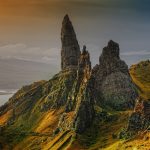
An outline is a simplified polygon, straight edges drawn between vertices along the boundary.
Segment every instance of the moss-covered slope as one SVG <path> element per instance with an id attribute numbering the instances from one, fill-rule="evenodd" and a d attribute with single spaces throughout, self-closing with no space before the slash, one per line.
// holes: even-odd
<path id="1" fill-rule="evenodd" d="M 142 97 L 144 97 L 146 99 L 150 99 L 150 62 L 148 59 L 147 61 L 143 61 L 135 65 L 132 65 L 130 69 L 130 74 L 135 84 L 139 87 L 139 91 Z"/>

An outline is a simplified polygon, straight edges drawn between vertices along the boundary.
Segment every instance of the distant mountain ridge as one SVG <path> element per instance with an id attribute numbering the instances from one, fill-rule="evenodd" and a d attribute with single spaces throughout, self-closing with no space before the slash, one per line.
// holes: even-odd
<path id="1" fill-rule="evenodd" d="M 56 71 L 57 73 L 58 68 L 50 64 L 47 64 L 30 61 L 22 60 L 13 58 L 9 58 L 5 59 L 6 58 L 0 58 L 0 71 L 1 69 L 0 78 L 0 88 L 1 90 L 5 90 L 10 89 L 10 90 L 15 89 L 17 89 L 24 85 L 29 84 L 35 81 L 43 79 L 47 79 L 51 76 L 55 74 Z M 51 71 L 50 69 L 51 67 Z"/>

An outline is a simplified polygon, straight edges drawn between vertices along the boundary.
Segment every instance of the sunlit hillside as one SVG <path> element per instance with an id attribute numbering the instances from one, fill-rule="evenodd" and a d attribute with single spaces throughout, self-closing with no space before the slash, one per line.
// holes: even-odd
<path id="1" fill-rule="evenodd" d="M 71 150 L 87 150 L 85 149 L 93 150 L 97 149 L 108 150 L 149 150 L 150 144 L 149 140 L 150 136 L 149 131 L 141 132 L 132 139 L 124 140 L 125 139 L 120 140 L 118 137 L 120 132 L 123 128 L 127 126 L 129 117 L 133 111 L 115 111 L 109 108 L 103 109 L 95 105 L 95 109 L 97 116 L 100 115 L 101 120 L 95 120 L 92 126 L 81 135 L 75 133 L 69 130 L 64 131 L 59 133 L 55 135 L 52 135 L 55 129 L 58 122 L 58 119 L 61 115 L 63 109 L 52 110 L 45 113 L 37 112 L 38 105 L 41 106 L 43 102 L 40 99 L 36 101 L 36 105 L 33 107 L 31 112 L 19 117 L 17 123 L 4 130 L 5 136 L 1 137 L 0 136 L 0 140 L 5 144 L 5 149 L 9 149 L 11 145 L 16 150 L 21 150 L 23 146 L 25 150 L 29 150 L 32 148 L 36 149 L 53 150 L 62 149 Z M 148 81 L 149 77 L 148 73 L 149 74 L 148 70 L 141 71 L 149 67 L 149 61 L 147 61 L 131 67 L 130 72 L 135 82 L 139 87 L 139 91 L 143 97 L 148 97 L 149 89 L 144 87 L 150 86 L 149 85 Z M 48 83 L 41 82 L 33 84 L 32 87 L 25 87 L 16 94 L 22 97 L 28 93 L 30 93 L 28 89 L 32 89 L 30 94 L 34 93 L 34 90 L 40 90 L 39 86 L 55 81 L 55 85 L 59 85 L 61 80 L 54 80 L 55 78 Z M 0 121 L 1 125 L 6 122 L 9 117 L 13 112 L 9 111 L 0 117 Z M 29 115 L 31 120 L 32 120 L 32 124 L 27 123 L 25 118 Z M 5 143 L 9 140 L 9 144 Z M 27 102 L 30 104 L 31 101 Z M 69 115 L 71 116 L 72 111 Z"/>
<path id="2" fill-rule="evenodd" d="M 136 85 L 138 86 L 140 94 L 146 99 L 150 99 L 150 60 L 146 60 L 148 61 L 143 61 L 135 65 L 132 65 L 130 69 L 130 73 L 133 80 Z"/>

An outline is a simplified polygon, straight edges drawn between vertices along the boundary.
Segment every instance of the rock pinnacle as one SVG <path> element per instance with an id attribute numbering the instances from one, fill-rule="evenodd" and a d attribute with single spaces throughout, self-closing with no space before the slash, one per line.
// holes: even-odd
<path id="1" fill-rule="evenodd" d="M 62 23 L 61 36 L 62 49 L 61 50 L 61 66 L 62 70 L 68 68 L 70 68 L 78 66 L 78 62 L 80 57 L 80 49 L 76 36 L 72 23 L 70 20 L 68 15 L 65 15 L 65 16 Z"/>

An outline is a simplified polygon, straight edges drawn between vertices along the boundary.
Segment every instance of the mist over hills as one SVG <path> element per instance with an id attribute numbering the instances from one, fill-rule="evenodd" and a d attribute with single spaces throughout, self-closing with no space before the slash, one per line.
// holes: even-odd
<path id="1" fill-rule="evenodd" d="M 0 78 L 0 89 L 10 90 L 15 89 L 17 89 L 23 86 L 24 85 L 31 83 L 38 80 L 44 80 L 49 79 L 56 71 L 57 73 L 58 68 L 55 66 L 54 65 L 37 62 L 30 61 L 24 60 L 19 59 L 11 58 L 6 59 L 0 58 L 0 71 L 1 69 Z"/>

